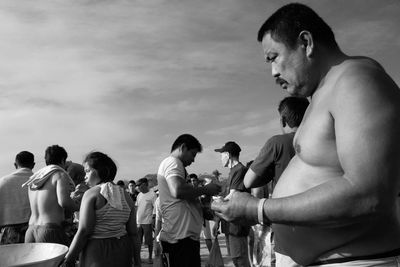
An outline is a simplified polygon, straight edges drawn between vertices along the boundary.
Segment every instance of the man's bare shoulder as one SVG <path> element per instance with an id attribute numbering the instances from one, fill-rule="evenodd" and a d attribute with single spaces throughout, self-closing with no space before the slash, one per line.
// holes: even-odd
<path id="1" fill-rule="evenodd" d="M 358 100 L 358 102 L 371 103 L 377 102 L 384 103 L 397 102 L 400 98 L 400 92 L 398 87 L 386 72 L 380 64 L 372 59 L 364 57 L 357 57 L 348 59 L 338 66 L 336 80 L 332 85 L 332 91 L 337 101 L 332 101 L 337 103 L 339 102 L 343 103 L 344 99 L 349 99 L 353 98 Z"/>

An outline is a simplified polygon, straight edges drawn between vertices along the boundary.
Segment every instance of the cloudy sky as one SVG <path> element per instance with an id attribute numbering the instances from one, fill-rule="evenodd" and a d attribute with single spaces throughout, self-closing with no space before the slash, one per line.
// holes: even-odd
<path id="1" fill-rule="evenodd" d="M 97 150 L 108 153 L 119 165 L 118 179 L 137 179 L 149 173 L 155 173 L 161 160 L 169 154 L 170 146 L 177 136 L 189 132 L 197 137 L 205 148 L 188 171 L 202 173 L 219 169 L 225 176 L 228 172 L 220 166 L 219 155 L 212 150 L 230 140 L 238 142 L 242 148 L 241 161 L 247 162 L 256 156 L 260 148 L 269 137 L 280 132 L 276 108 L 285 93 L 274 84 L 269 67 L 264 62 L 261 46 L 256 40 L 257 31 L 269 14 L 289 1 L 245 0 L 166 0 L 60 1 L 1 0 L 0 8 L 0 176 L 13 171 L 13 160 L 20 150 L 29 150 L 35 154 L 37 164 L 35 170 L 44 166 L 44 150 L 48 145 L 59 144 L 67 149 L 70 161 L 81 162 L 87 152 Z M 330 24 L 343 51 L 351 55 L 367 55 L 379 61 L 396 82 L 400 85 L 400 0 L 320 0 L 316 1 L 299 1 L 310 5 Z"/>

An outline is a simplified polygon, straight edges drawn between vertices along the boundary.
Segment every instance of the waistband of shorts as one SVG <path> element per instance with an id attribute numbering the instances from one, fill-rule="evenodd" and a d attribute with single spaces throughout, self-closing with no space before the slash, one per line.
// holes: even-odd
<path id="1" fill-rule="evenodd" d="M 21 227 L 28 226 L 28 222 L 23 223 L 13 224 L 2 225 L 0 228 L 11 227 Z"/>
<path id="2" fill-rule="evenodd" d="M 34 225 L 30 224 L 29 227 L 35 227 L 39 228 L 40 227 L 50 228 L 57 229 L 62 229 L 62 226 L 60 224 L 54 223 L 44 223 L 46 224 Z"/>
<path id="3" fill-rule="evenodd" d="M 315 266 L 328 264 L 341 263 L 352 261 L 363 260 L 370 260 L 384 258 L 399 256 L 400 254 L 400 248 L 398 248 L 393 250 L 385 252 L 370 255 L 360 256 L 356 256 L 340 258 L 323 260 L 315 262 L 307 266 Z"/>

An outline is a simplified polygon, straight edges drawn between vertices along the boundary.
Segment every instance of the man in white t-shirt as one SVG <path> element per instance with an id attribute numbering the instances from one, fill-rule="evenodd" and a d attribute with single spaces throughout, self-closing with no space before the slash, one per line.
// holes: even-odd
<path id="1" fill-rule="evenodd" d="M 144 237 L 145 244 L 148 246 L 149 257 L 148 261 L 151 265 L 152 263 L 153 239 L 152 233 L 153 227 L 153 214 L 154 204 L 157 197 L 155 193 L 151 190 L 149 190 L 148 186 L 148 182 L 147 178 L 141 178 L 136 182 L 140 192 L 137 197 L 137 219 L 138 231 L 141 245 Z"/>
<path id="2" fill-rule="evenodd" d="M 195 267 L 200 267 L 200 235 L 203 219 L 200 203 L 198 198 L 202 195 L 217 195 L 220 191 L 220 186 L 214 184 L 210 184 L 203 187 L 195 188 L 185 182 L 187 174 L 185 167 L 189 166 L 194 160 L 197 154 L 202 151 L 202 146 L 194 136 L 187 134 L 183 134 L 176 139 L 172 146 L 170 156 L 163 160 L 159 167 L 157 177 L 159 189 L 162 223 L 160 234 L 160 238 L 163 256 L 169 258 L 170 267 L 188 266 Z"/>

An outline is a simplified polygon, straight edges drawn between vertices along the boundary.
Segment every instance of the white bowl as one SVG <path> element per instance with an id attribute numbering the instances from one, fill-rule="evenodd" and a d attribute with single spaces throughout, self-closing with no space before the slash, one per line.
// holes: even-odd
<path id="1" fill-rule="evenodd" d="M 57 267 L 62 261 L 64 257 L 68 250 L 68 247 L 64 245 L 52 243 L 22 243 L 22 244 L 0 245 L 0 267 Z"/>

